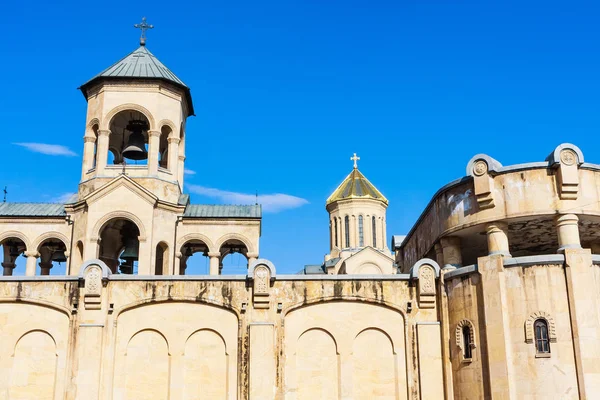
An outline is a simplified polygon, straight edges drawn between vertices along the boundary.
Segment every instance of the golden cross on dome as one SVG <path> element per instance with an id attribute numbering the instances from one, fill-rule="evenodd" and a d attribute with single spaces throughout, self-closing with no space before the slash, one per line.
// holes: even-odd
<path id="1" fill-rule="evenodd" d="M 133 25 L 135 26 L 133 27 L 141 30 L 140 45 L 144 46 L 145 45 L 146 37 L 146 30 L 155 28 L 154 27 L 154 26 L 146 23 L 146 17 L 142 17 L 142 23 Z"/>
<path id="2" fill-rule="evenodd" d="M 361 159 L 360 158 L 359 156 L 358 158 L 356 153 L 354 153 L 353 157 L 350 158 L 350 160 L 354 162 L 354 169 L 357 169 L 357 161 Z"/>

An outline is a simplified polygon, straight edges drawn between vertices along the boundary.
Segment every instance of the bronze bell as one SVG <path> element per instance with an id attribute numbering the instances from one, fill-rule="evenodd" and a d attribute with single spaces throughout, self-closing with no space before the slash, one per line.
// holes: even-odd
<path id="1" fill-rule="evenodd" d="M 51 259 L 54 262 L 58 262 L 59 264 L 63 262 L 66 262 L 67 260 L 65 253 L 63 250 L 58 250 L 53 252 Z"/>
<path id="2" fill-rule="evenodd" d="M 133 160 L 144 160 L 148 158 L 148 154 L 145 147 L 145 141 L 143 133 L 144 130 L 148 131 L 148 126 L 146 122 L 141 120 L 130 120 L 126 128 L 128 131 L 132 132 L 129 136 L 127 145 L 123 151 L 123 157 Z"/>
<path id="3" fill-rule="evenodd" d="M 139 241 L 136 239 L 129 239 L 126 243 L 125 248 L 123 252 L 120 257 L 123 261 L 130 262 L 137 261 L 139 256 L 138 250 L 139 248 Z"/>

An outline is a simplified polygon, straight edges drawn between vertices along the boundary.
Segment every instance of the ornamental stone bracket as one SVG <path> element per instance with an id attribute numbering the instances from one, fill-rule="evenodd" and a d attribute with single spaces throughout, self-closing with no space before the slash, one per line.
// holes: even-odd
<path id="1" fill-rule="evenodd" d="M 84 303 L 85 310 L 97 310 L 101 309 L 103 287 L 105 287 L 108 281 L 108 277 L 111 273 L 107 265 L 102 261 L 98 259 L 88 261 L 82 265 L 80 274 L 79 276 L 80 282 L 83 281 Z"/>
<path id="2" fill-rule="evenodd" d="M 275 266 L 269 260 L 263 259 L 258 259 L 251 262 L 248 271 L 247 279 L 252 282 L 253 296 L 253 307 L 256 309 L 269 309 L 270 305 L 271 283 L 275 280 L 276 272 Z"/>
<path id="3" fill-rule="evenodd" d="M 494 190 L 494 181 L 491 173 L 497 172 L 502 166 L 498 161 L 484 154 L 478 154 L 470 160 L 467 166 L 467 175 L 473 177 L 474 187 L 474 193 L 480 209 L 487 209 L 495 207 Z"/>
<path id="4" fill-rule="evenodd" d="M 417 262 L 411 269 L 409 273 L 411 281 L 417 280 L 418 303 L 420 309 L 431 309 L 436 307 L 436 284 L 435 279 L 440 277 L 440 266 L 433 260 L 426 258 Z"/>
<path id="5" fill-rule="evenodd" d="M 584 163 L 584 159 L 583 154 L 577 146 L 569 143 L 563 143 L 556 148 L 547 158 L 550 167 L 556 169 L 556 176 L 558 193 L 561 200 L 574 200 L 578 198 L 579 178 L 578 169 L 580 165 Z"/>

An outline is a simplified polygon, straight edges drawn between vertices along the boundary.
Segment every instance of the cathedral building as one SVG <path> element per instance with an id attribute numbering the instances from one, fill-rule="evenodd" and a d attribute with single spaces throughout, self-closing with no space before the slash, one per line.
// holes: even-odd
<path id="1" fill-rule="evenodd" d="M 466 165 L 466 176 L 439 189 L 407 235 L 386 238 L 387 199 L 359 170 L 355 153 L 353 169 L 326 201 L 330 236 L 329 251 L 322 264 L 308 265 L 298 274 L 281 274 L 260 248 L 261 205 L 195 205 L 183 191 L 186 154 L 187 118 L 195 114 L 190 88 L 148 50 L 143 39 L 139 48 L 80 86 L 88 106 L 84 130 L 81 178 L 77 193 L 64 204 L 0 203 L 0 240 L 3 272 L 0 281 L 0 399 L 136 399 L 361 399 L 591 399 L 600 397 L 600 165 L 586 162 L 582 151 L 573 144 L 561 144 L 537 162 L 506 166 L 486 154 L 475 155 Z M 222 274 L 223 258 L 235 252 L 247 259 L 247 274 Z M 196 254 L 208 257 L 208 275 L 189 274 L 188 259 Z M 23 274 L 14 272 L 24 260 Z"/>

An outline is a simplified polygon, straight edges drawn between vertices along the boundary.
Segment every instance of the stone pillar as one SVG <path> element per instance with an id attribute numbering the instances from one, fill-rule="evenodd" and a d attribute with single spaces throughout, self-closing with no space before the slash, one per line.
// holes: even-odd
<path id="1" fill-rule="evenodd" d="M 556 217 L 555 221 L 557 228 L 559 247 L 558 252 L 564 252 L 565 249 L 580 249 L 581 247 L 579 235 L 578 218 L 575 214 L 564 214 Z"/>
<path id="2" fill-rule="evenodd" d="M 26 266 L 26 276 L 35 276 L 36 274 L 36 264 L 37 258 L 40 254 L 34 251 L 27 251 L 23 254 L 27 257 Z"/>
<path id="3" fill-rule="evenodd" d="M 3 271 L 3 275 L 6 276 L 12 276 L 14 268 L 16 267 L 16 264 L 13 262 L 2 262 Z"/>
<path id="4" fill-rule="evenodd" d="M 168 140 L 168 168 L 172 175 L 173 175 L 173 179 L 177 179 L 178 175 L 178 149 L 180 141 L 179 138 L 170 137 Z"/>
<path id="5" fill-rule="evenodd" d="M 210 252 L 208 253 L 209 259 L 209 274 L 212 275 L 219 275 L 220 273 L 220 256 L 221 256 L 220 252 Z"/>
<path id="6" fill-rule="evenodd" d="M 149 175 L 157 175 L 158 171 L 159 155 L 160 137 L 161 131 L 148 130 L 148 171 Z"/>
<path id="7" fill-rule="evenodd" d="M 177 168 L 177 176 L 181 187 L 183 187 L 184 177 L 184 162 L 186 158 L 185 156 L 181 155 L 177 157 L 179 161 Z"/>
<path id="8" fill-rule="evenodd" d="M 39 263 L 41 270 L 40 275 L 50 275 L 50 270 L 53 266 L 51 258 L 52 258 L 53 251 L 46 247 L 42 247 L 40 251 L 40 263 Z"/>
<path id="9" fill-rule="evenodd" d="M 84 179 L 88 171 L 93 168 L 94 160 L 94 150 L 96 143 L 96 136 L 88 136 L 87 133 L 84 137 L 83 164 L 82 162 L 82 180 Z"/>
<path id="10" fill-rule="evenodd" d="M 461 243 L 459 237 L 448 236 L 441 239 L 440 243 L 441 243 L 444 261 L 443 266 L 445 268 L 457 268 L 462 266 Z"/>
<path id="11" fill-rule="evenodd" d="M 444 265 L 444 261 L 443 250 L 442 246 L 440 243 L 436 243 L 434 247 L 436 255 L 436 263 L 437 261 L 438 265 L 442 266 Z"/>
<path id="12" fill-rule="evenodd" d="M 503 222 L 497 222 L 487 224 L 486 228 L 488 248 L 488 255 L 494 255 L 498 254 L 507 257 L 512 257 L 509 251 L 508 234 L 508 224 Z"/>
<path id="13" fill-rule="evenodd" d="M 506 289 L 506 279 L 504 274 L 503 257 L 499 255 L 478 258 L 478 270 L 480 277 L 483 324 L 480 335 L 485 337 L 485 343 L 488 361 L 481 364 L 485 370 L 484 375 L 488 375 L 490 394 L 489 398 L 497 399 L 518 399 L 515 382 L 517 378 L 513 365 L 512 339 L 510 326 L 509 301 Z"/>
<path id="14" fill-rule="evenodd" d="M 598 360 L 600 360 L 600 346 L 598 346 L 598 338 L 600 338 L 600 316 L 597 297 L 591 294 L 598 293 L 600 284 L 597 279 L 596 271 L 599 267 L 593 264 L 590 250 L 565 247 L 564 251 L 565 257 L 565 272 L 571 323 L 571 330 L 579 394 L 579 398 L 584 399 L 597 398 L 600 386 L 600 375 L 598 371 Z M 571 240 L 561 244 L 574 244 L 573 232 L 571 232 Z"/>
<path id="15" fill-rule="evenodd" d="M 248 268 L 252 263 L 258 259 L 258 253 L 249 253 L 246 255 L 248 259 Z"/>
<path id="16" fill-rule="evenodd" d="M 98 139 L 96 149 L 96 175 L 99 176 L 103 175 L 107 164 L 109 141 L 110 130 L 98 130 Z"/>

